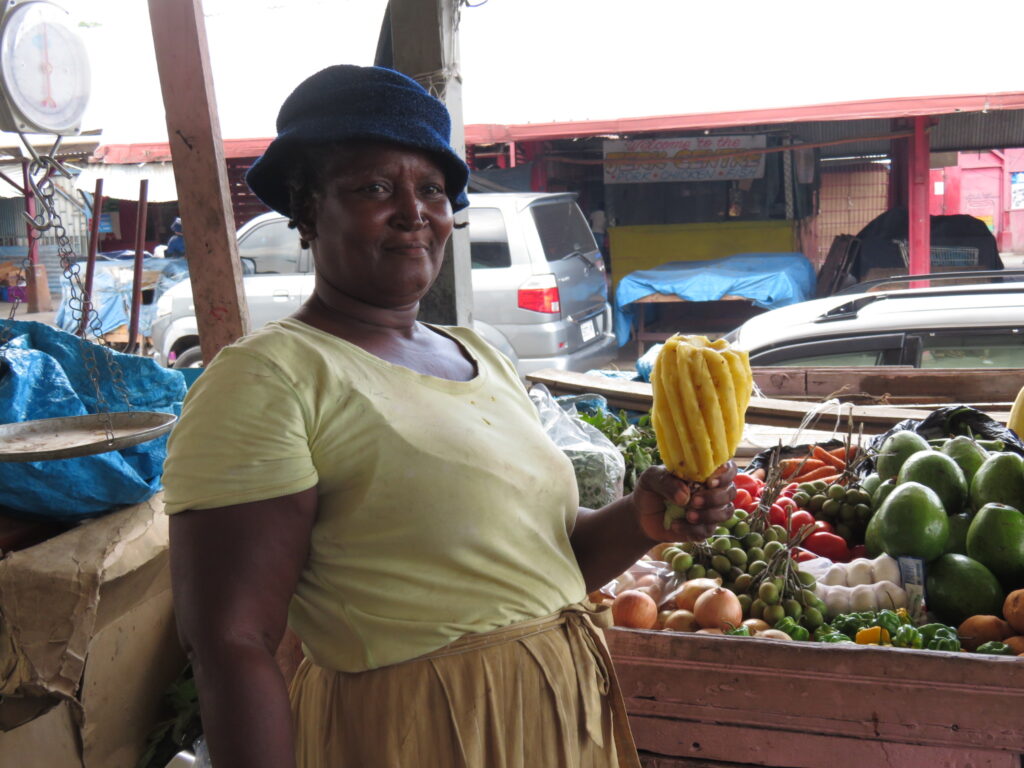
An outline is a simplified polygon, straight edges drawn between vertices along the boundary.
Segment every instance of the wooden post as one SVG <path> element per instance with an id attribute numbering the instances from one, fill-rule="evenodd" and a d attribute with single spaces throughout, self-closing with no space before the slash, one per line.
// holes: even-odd
<path id="1" fill-rule="evenodd" d="M 458 67 L 458 0 L 389 0 L 394 69 L 413 78 L 445 103 L 452 117 L 452 145 L 461 156 L 465 157 L 465 142 L 461 98 L 461 77 Z M 470 325 L 472 310 L 472 289 L 468 234 L 465 229 L 455 229 L 448 245 L 442 270 L 430 292 L 421 302 L 420 318 L 428 322 L 451 325 Z M 456 215 L 456 222 L 466 222 L 467 215 L 464 211 Z"/>
<path id="2" fill-rule="evenodd" d="M 187 246 L 186 253 L 204 362 L 209 363 L 218 351 L 248 331 L 248 321 L 221 135 L 212 79 L 201 0 L 149 0 L 150 16 L 182 223 Z"/>
<path id="3" fill-rule="evenodd" d="M 909 158 L 909 173 L 908 238 L 909 260 L 908 268 L 910 274 L 931 272 L 930 248 L 929 179 L 929 138 L 927 133 L 928 117 L 919 116 L 914 118 L 914 130 Z M 913 281 L 912 287 L 927 286 L 928 281 Z"/>
<path id="4" fill-rule="evenodd" d="M 26 231 L 28 240 L 27 257 L 28 266 L 24 273 L 27 311 L 31 313 L 47 312 L 52 310 L 52 301 L 48 283 L 48 278 L 44 264 L 40 261 L 38 234 L 31 225 L 26 225 Z M 29 181 L 29 160 L 22 161 L 24 195 L 25 199 L 25 210 L 28 216 L 34 218 L 37 212 L 35 196 Z"/>

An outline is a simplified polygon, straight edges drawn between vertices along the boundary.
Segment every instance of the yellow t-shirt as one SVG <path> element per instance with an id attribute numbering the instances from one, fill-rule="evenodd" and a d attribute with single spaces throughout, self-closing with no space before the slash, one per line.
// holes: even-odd
<path id="1" fill-rule="evenodd" d="M 551 613 L 586 596 L 583 580 L 568 540 L 579 502 L 571 463 L 543 432 L 534 408 L 508 360 L 471 331 L 463 328 L 437 329 L 461 343 L 477 363 L 477 377 L 465 383 L 428 376 L 389 363 L 345 341 L 291 318 L 273 323 L 220 352 L 191 389 L 169 442 L 164 477 L 166 511 L 199 510 L 283 496 L 317 486 L 319 507 L 309 556 L 290 606 L 289 621 L 317 665 L 349 672 L 389 665 L 430 652 L 467 633 L 482 632 Z"/>

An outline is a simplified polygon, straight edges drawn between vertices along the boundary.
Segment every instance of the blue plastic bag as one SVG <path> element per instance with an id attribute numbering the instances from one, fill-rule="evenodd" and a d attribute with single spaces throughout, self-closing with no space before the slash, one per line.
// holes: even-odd
<path id="1" fill-rule="evenodd" d="M 133 410 L 179 414 L 186 389 L 181 373 L 160 367 L 153 359 L 123 354 L 84 341 L 75 336 L 38 322 L 0 322 L 0 333 L 9 338 L 2 346 L 7 365 L 0 361 L 0 423 L 5 424 L 39 419 L 87 415 L 103 410 L 97 398 L 96 387 L 86 368 L 86 345 L 94 352 L 100 389 L 109 411 L 129 410 L 112 377 L 119 372 Z M 97 516 L 125 505 L 141 503 L 159 490 L 166 449 L 166 436 L 121 450 L 83 457 L 44 461 L 0 463 L 0 508 L 4 513 L 28 518 L 70 521 Z"/>

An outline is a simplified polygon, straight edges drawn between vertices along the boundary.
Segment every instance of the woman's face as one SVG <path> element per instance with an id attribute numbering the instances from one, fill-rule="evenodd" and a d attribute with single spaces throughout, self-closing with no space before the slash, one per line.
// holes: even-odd
<path id="1" fill-rule="evenodd" d="M 446 243 L 453 229 L 453 215 L 442 169 L 429 153 L 384 142 L 358 142 L 336 148 L 325 154 L 321 185 L 314 198 L 313 221 L 300 226 L 300 231 L 312 227 L 314 236 L 307 238 L 312 244 L 318 279 L 326 282 L 332 289 L 377 307 L 397 308 L 412 305 L 426 293 L 440 270 Z"/>

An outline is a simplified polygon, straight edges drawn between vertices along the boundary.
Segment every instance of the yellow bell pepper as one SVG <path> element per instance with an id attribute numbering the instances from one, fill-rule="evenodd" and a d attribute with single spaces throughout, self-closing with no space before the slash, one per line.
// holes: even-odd
<path id="1" fill-rule="evenodd" d="M 856 644 L 872 644 L 876 645 L 889 644 L 890 640 L 890 633 L 884 628 L 878 625 L 859 630 L 856 634 L 855 639 Z"/>

